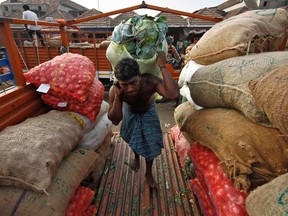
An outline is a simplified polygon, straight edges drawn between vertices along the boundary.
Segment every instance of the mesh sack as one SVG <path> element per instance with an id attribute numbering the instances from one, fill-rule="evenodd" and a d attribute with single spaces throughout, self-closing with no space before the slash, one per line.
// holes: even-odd
<path id="1" fill-rule="evenodd" d="M 85 101 L 88 96 L 90 88 L 93 82 L 96 72 L 93 62 L 87 57 L 77 54 L 70 53 L 67 53 L 57 56 L 52 59 L 41 64 L 31 69 L 27 73 L 23 73 L 27 82 L 31 83 L 38 87 L 42 84 L 49 84 L 50 88 L 49 93 L 50 93 L 59 97 L 73 98 L 81 102 Z"/>

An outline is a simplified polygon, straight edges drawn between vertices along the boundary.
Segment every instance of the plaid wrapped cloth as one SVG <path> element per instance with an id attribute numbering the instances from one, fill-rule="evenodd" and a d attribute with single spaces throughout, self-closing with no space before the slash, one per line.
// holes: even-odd
<path id="1" fill-rule="evenodd" d="M 123 102 L 123 118 L 120 133 L 124 141 L 129 144 L 132 150 L 146 159 L 146 160 L 151 161 L 156 157 L 161 154 L 161 149 L 164 148 L 163 143 L 163 137 L 159 119 L 156 110 L 155 102 L 152 103 L 150 108 L 147 112 L 143 113 L 132 113 L 129 109 L 127 104 Z"/>

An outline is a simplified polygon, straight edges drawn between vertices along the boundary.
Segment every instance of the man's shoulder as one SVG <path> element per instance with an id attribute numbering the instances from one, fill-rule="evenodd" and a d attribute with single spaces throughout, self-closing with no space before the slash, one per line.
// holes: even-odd
<path id="1" fill-rule="evenodd" d="M 155 82 L 160 81 L 161 81 L 161 78 L 158 77 L 151 73 L 145 73 L 141 75 L 142 78 L 148 81 L 157 81 Z"/>

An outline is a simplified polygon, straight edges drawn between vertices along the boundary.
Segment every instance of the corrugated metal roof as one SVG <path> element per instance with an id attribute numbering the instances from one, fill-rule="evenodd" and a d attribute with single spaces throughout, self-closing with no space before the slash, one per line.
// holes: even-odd
<path id="1" fill-rule="evenodd" d="M 74 2 L 70 0 L 60 0 L 60 4 L 67 7 L 74 9 L 85 11 L 86 11 L 89 9 L 85 7 Z"/>
<path id="2" fill-rule="evenodd" d="M 163 16 L 165 16 L 167 21 L 167 24 L 170 28 L 171 26 L 176 27 L 186 27 L 187 25 L 187 21 L 183 16 L 175 14 L 165 12 L 161 12 L 157 14 L 156 17 Z"/>
<path id="3" fill-rule="evenodd" d="M 224 10 L 228 8 L 241 3 L 244 2 L 246 7 L 250 10 L 253 10 L 258 9 L 257 3 L 253 0 L 229 0 L 219 5 L 218 7 L 220 10 Z"/>
<path id="4" fill-rule="evenodd" d="M 217 23 L 212 21 L 206 20 L 205 20 L 197 18 L 193 18 L 189 17 L 188 19 L 187 17 L 188 25 L 189 26 L 201 26 L 199 25 L 208 26 L 212 26 L 216 24 Z M 210 9 L 206 7 L 207 8 L 204 8 L 194 12 L 196 14 L 197 14 L 210 17 L 223 19 L 223 16 L 222 16 Z"/>
<path id="5" fill-rule="evenodd" d="M 244 12 L 249 11 L 249 9 L 245 6 L 243 7 L 242 7 L 229 11 L 225 16 L 225 18 L 230 18 L 230 17 L 238 15 Z"/>
<path id="6" fill-rule="evenodd" d="M 242 0 L 229 0 L 222 3 L 223 4 L 218 5 L 218 8 L 221 10 L 223 10 L 227 8 L 231 7 L 240 3 L 244 1 Z"/>
<path id="7" fill-rule="evenodd" d="M 134 11 L 130 11 L 128 12 L 119 14 L 119 15 L 114 18 L 112 22 L 112 26 L 116 26 L 122 22 L 124 20 L 132 17 L 138 14 Z"/>
<path id="8" fill-rule="evenodd" d="M 254 10 L 258 9 L 258 6 L 254 0 L 244 0 L 245 4 L 249 10 Z"/>
<path id="9" fill-rule="evenodd" d="M 156 182 L 158 182 L 158 189 L 151 189 L 145 179 L 145 160 L 142 158 L 140 162 L 140 167 L 138 171 L 133 171 L 130 167 L 134 156 L 133 152 L 127 144 L 115 133 L 112 141 L 114 145 L 114 149 L 112 154 L 107 161 L 97 195 L 95 205 L 98 210 L 97 215 L 101 216 L 105 215 L 174 215 L 185 216 L 200 215 L 195 198 L 191 190 L 189 182 L 179 164 L 176 152 L 174 149 L 172 140 L 170 134 L 164 133 L 164 149 L 161 155 L 154 160 L 152 171 Z"/>
<path id="10" fill-rule="evenodd" d="M 94 28 L 97 27 L 111 27 L 112 19 L 111 17 L 104 17 L 102 18 L 101 18 L 85 22 L 80 23 L 82 24 L 77 24 L 77 26 L 81 28 L 81 27 L 94 26 Z M 93 9 L 90 10 L 86 12 L 80 16 L 76 18 L 76 20 L 79 19 L 88 17 L 100 14 L 104 14 L 102 12 L 97 10 L 93 8 Z"/>
<path id="11" fill-rule="evenodd" d="M 48 17 L 53 17 L 55 19 L 60 19 L 71 20 L 75 18 L 70 14 L 70 13 L 56 9 L 52 11 L 41 17 L 41 20 L 45 20 L 47 16 Z"/>

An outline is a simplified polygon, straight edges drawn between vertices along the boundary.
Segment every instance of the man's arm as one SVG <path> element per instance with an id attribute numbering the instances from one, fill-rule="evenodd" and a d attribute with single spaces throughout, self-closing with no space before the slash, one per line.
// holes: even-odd
<path id="1" fill-rule="evenodd" d="M 181 58 L 179 54 L 174 45 L 171 44 L 169 48 L 169 50 L 173 55 L 175 59 L 179 62 L 180 62 Z"/>
<path id="2" fill-rule="evenodd" d="M 114 85 L 113 84 L 109 91 L 109 105 L 108 117 L 114 125 L 118 125 L 120 121 L 121 121 L 123 117 L 122 106 L 122 100 L 121 98 L 122 92 L 123 91 Z"/>
<path id="3" fill-rule="evenodd" d="M 27 20 L 26 12 L 25 14 L 23 11 L 22 15 L 22 19 Z M 28 29 L 28 28 L 27 24 L 24 24 L 24 25 L 26 29 L 27 31 Z"/>
<path id="4" fill-rule="evenodd" d="M 177 83 L 169 72 L 166 67 L 166 56 L 164 52 L 162 51 L 158 53 L 157 61 L 157 65 L 158 65 L 161 71 L 163 78 L 163 82 L 159 82 L 156 86 L 156 91 L 161 95 L 168 99 L 175 100 L 179 97 L 179 87 Z"/>

